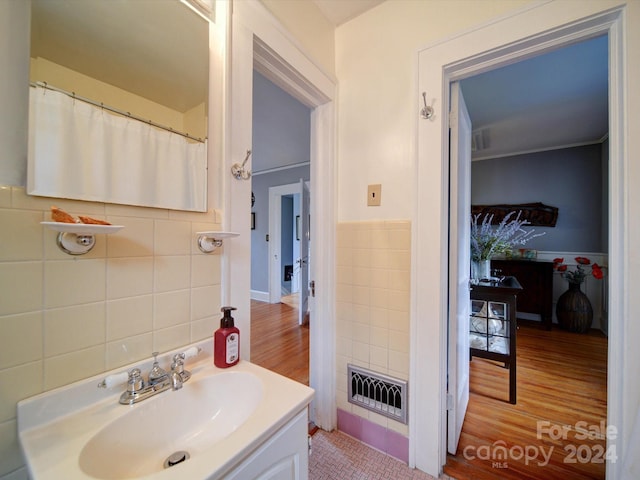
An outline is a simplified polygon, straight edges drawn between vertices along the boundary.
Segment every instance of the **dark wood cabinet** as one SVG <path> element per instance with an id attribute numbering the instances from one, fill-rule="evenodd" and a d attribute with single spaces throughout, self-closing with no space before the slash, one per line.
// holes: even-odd
<path id="1" fill-rule="evenodd" d="M 523 290 L 518 296 L 518 312 L 523 312 L 537 314 L 541 315 L 541 322 L 543 327 L 550 331 L 552 324 L 553 268 L 553 263 L 548 261 L 526 260 L 491 260 L 491 269 L 501 270 L 501 275 L 508 276 L 513 276 L 517 278 Z"/>
<path id="2" fill-rule="evenodd" d="M 471 306 L 469 332 L 470 358 L 476 357 L 488 359 L 504 363 L 505 368 L 509 368 L 509 403 L 516 404 L 516 334 L 517 330 L 516 309 L 516 297 L 522 289 L 517 279 L 513 277 L 507 277 L 501 282 L 489 282 L 472 285 L 470 294 Z"/>

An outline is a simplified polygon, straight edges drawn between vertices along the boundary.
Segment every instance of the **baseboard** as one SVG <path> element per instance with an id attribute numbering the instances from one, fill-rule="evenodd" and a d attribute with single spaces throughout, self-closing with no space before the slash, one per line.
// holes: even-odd
<path id="1" fill-rule="evenodd" d="M 251 290 L 250 293 L 250 298 L 253 300 L 261 301 L 265 302 L 269 302 L 269 292 L 265 292 L 261 291 Z"/>
<path id="2" fill-rule="evenodd" d="M 337 409 L 337 426 L 338 430 L 366 444 L 403 462 L 408 464 L 409 450 L 409 441 L 407 437 L 364 418 L 341 409 Z"/>

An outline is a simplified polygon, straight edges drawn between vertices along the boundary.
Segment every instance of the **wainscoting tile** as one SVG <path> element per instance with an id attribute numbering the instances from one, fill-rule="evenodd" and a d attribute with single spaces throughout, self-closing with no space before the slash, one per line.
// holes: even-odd
<path id="1" fill-rule="evenodd" d="M 79 305 L 56 309 L 44 310 L 44 350 L 45 358 L 66 353 L 104 343 L 105 339 L 106 313 L 106 307 L 104 302 Z"/>
<path id="2" fill-rule="evenodd" d="M 86 378 L 90 377 L 99 373 L 105 371 L 105 347 L 103 343 L 102 345 L 97 346 L 82 350 L 78 350 L 70 353 L 45 359 L 44 364 L 44 389 L 48 390 L 80 380 Z"/>
<path id="3" fill-rule="evenodd" d="M 105 270 L 107 262 L 103 259 L 72 259 L 60 261 L 47 261 L 45 265 L 45 286 L 47 293 L 45 300 L 46 308 L 62 307 L 105 300 L 106 280 Z"/>
<path id="4" fill-rule="evenodd" d="M 40 223 L 42 216 L 41 212 L 0 209 L 0 223 L 3 227 L 0 230 L 0 261 L 8 261 L 43 260 L 43 232 L 44 228 Z"/>
<path id="5" fill-rule="evenodd" d="M 106 369 L 111 370 L 149 357 L 153 351 L 153 342 L 152 333 L 151 332 L 140 335 L 133 336 L 107 343 L 106 350 Z"/>
<path id="6" fill-rule="evenodd" d="M 163 329 L 180 324 L 188 323 L 190 316 L 190 303 L 191 299 L 189 290 L 176 291 L 154 294 L 154 308 L 155 316 L 153 329 Z"/>
<path id="7" fill-rule="evenodd" d="M 42 359 L 43 344 L 42 323 L 42 311 L 28 313 L 4 316 L 0 317 L 0 350 L 0 369 L 11 367 L 25 363 Z"/>
<path id="8" fill-rule="evenodd" d="M 9 263 L 0 263 L 0 315 L 14 314 L 38 310 L 42 309 L 43 303 L 43 262 L 13 262 Z"/>
<path id="9" fill-rule="evenodd" d="M 107 297 L 109 300 L 140 295 L 149 294 L 153 291 L 153 257 L 121 257 L 107 259 Z"/>

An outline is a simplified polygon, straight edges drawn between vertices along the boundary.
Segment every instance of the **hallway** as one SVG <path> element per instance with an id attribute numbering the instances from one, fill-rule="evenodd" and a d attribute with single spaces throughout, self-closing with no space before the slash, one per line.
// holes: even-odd
<path id="1" fill-rule="evenodd" d="M 298 311 L 296 302 L 270 304 L 270 303 L 252 300 L 251 305 L 251 361 L 256 364 L 304 384 L 309 385 L 309 325 L 298 326 Z"/>

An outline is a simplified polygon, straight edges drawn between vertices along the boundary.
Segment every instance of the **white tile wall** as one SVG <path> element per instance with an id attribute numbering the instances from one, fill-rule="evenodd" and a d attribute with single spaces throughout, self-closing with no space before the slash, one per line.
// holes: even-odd
<path id="1" fill-rule="evenodd" d="M 153 351 L 166 351 L 211 336 L 219 317 L 220 301 L 220 256 L 218 251 L 205 255 L 197 249 L 195 231 L 220 230 L 221 212 L 192 213 L 27 196 L 21 187 L 0 186 L 0 342 L 0 477 L 20 467 L 23 462 L 17 441 L 15 405 L 19 400 L 150 356 Z M 96 236 L 96 247 L 86 255 L 73 257 L 60 251 L 55 244 L 56 233 L 41 226 L 38 222 L 50 219 L 50 205 L 56 205 L 74 215 L 85 214 L 126 226 L 118 234 Z"/>
<path id="2" fill-rule="evenodd" d="M 407 381 L 409 372 L 409 314 L 411 225 L 409 221 L 391 221 L 353 222 L 339 224 L 337 230 L 336 274 L 337 324 L 336 352 L 337 378 L 337 407 L 365 418 L 402 434 L 409 435 L 407 426 L 388 418 L 353 405 L 347 402 L 347 364 L 350 363 L 402 379 Z"/>

